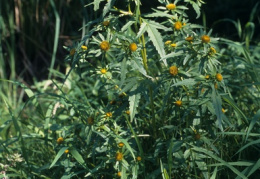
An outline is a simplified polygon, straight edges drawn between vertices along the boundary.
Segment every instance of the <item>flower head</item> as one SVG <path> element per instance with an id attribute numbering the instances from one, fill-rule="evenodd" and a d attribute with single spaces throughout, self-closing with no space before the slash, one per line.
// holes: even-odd
<path id="1" fill-rule="evenodd" d="M 217 73 L 215 77 L 216 77 L 216 80 L 220 82 L 221 81 L 223 80 L 223 76 L 219 73 Z"/>
<path id="2" fill-rule="evenodd" d="M 209 51 L 209 55 L 213 55 L 216 54 L 216 49 L 214 47 L 210 47 Z"/>
<path id="3" fill-rule="evenodd" d="M 67 149 L 63 152 L 66 154 L 70 153 L 69 152 L 69 150 Z"/>
<path id="4" fill-rule="evenodd" d="M 110 46 L 109 42 L 105 41 L 102 41 L 100 44 L 100 46 L 101 50 L 108 51 L 110 47 Z"/>
<path id="5" fill-rule="evenodd" d="M 107 70 L 104 68 L 103 68 L 100 70 L 101 74 L 106 74 Z"/>
<path id="6" fill-rule="evenodd" d="M 59 137 L 57 140 L 57 143 L 60 144 L 64 141 L 63 137 Z"/>
<path id="7" fill-rule="evenodd" d="M 176 5 L 171 3 L 171 4 L 166 5 L 166 8 L 169 10 L 174 10 L 176 7 Z"/>
<path id="8" fill-rule="evenodd" d="M 171 40 L 167 40 L 165 43 L 165 45 L 167 45 L 171 44 L 172 41 Z"/>
<path id="9" fill-rule="evenodd" d="M 178 73 L 178 68 L 175 66 L 171 66 L 169 69 L 169 73 L 174 76 L 176 76 Z"/>
<path id="10" fill-rule="evenodd" d="M 176 43 L 172 43 L 171 46 L 171 47 L 175 47 L 174 48 L 178 45 Z"/>
<path id="11" fill-rule="evenodd" d="M 182 27 L 182 23 L 179 21 L 178 21 L 174 24 L 174 28 L 177 30 L 180 30 Z"/>
<path id="12" fill-rule="evenodd" d="M 82 44 L 81 48 L 84 52 L 85 51 L 87 50 L 87 46 L 83 45 Z"/>
<path id="13" fill-rule="evenodd" d="M 210 41 L 210 37 L 207 35 L 203 35 L 201 38 L 202 42 L 205 43 L 209 43 Z"/>
<path id="14" fill-rule="evenodd" d="M 137 156 L 136 159 L 139 163 L 142 159 L 140 156 Z"/>
<path id="15" fill-rule="evenodd" d="M 106 117 L 112 117 L 112 112 L 107 112 L 106 115 Z"/>
<path id="16" fill-rule="evenodd" d="M 89 117 L 87 120 L 87 121 L 89 125 L 93 125 L 94 123 L 94 118 L 93 117 Z"/>
<path id="17" fill-rule="evenodd" d="M 121 141 L 119 144 L 118 142 L 118 147 L 122 148 L 124 145 L 123 141 L 122 143 Z"/>
<path id="18" fill-rule="evenodd" d="M 177 100 L 175 103 L 175 105 L 179 107 L 182 106 L 182 101 L 181 100 Z"/>
<path id="19" fill-rule="evenodd" d="M 121 161 L 123 158 L 123 154 L 121 152 L 117 152 L 115 156 L 116 161 Z"/>
<path id="20" fill-rule="evenodd" d="M 118 177 L 121 177 L 121 173 L 120 170 L 117 174 Z"/>
<path id="21" fill-rule="evenodd" d="M 137 50 L 137 46 L 136 43 L 132 43 L 129 45 L 129 49 L 133 52 Z"/>
<path id="22" fill-rule="evenodd" d="M 187 36 L 185 40 L 189 42 L 192 42 L 193 41 L 193 37 L 192 36 L 188 36 L 188 38 Z"/>
<path id="23" fill-rule="evenodd" d="M 103 24 L 103 26 L 109 26 L 110 22 L 108 21 L 104 21 Z"/>
<path id="24" fill-rule="evenodd" d="M 75 48 L 74 48 L 70 50 L 70 56 L 73 56 L 75 54 L 76 50 Z"/>

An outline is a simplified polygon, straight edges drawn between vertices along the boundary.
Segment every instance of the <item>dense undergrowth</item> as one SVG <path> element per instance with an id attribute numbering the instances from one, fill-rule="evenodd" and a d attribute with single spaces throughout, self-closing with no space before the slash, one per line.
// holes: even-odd
<path id="1" fill-rule="evenodd" d="M 86 4 L 88 21 L 84 22 L 82 39 L 64 47 L 68 54 L 65 58 L 66 67 L 64 72 L 54 68 L 54 62 L 57 46 L 54 42 L 49 78 L 28 86 L 17 80 L 14 73 L 9 79 L 3 72 L 1 83 L 1 121 L 1 144 L 0 165 L 2 172 L 1 177 L 34 178 L 190 178 L 258 178 L 260 162 L 259 99 L 259 66 L 260 52 L 259 39 L 253 39 L 256 26 L 260 25 L 251 18 L 244 28 L 238 21 L 232 21 L 238 32 L 239 42 L 216 36 L 214 30 L 201 25 L 190 22 L 189 11 L 194 11 L 198 19 L 201 15 L 201 7 L 204 1 L 181 0 L 177 1 L 158 0 L 158 5 L 143 14 L 141 0 L 126 0 L 117 7 L 117 0 L 96 0 Z M 258 3 L 251 11 L 251 17 L 256 19 Z M 50 0 L 50 5 L 55 9 L 54 1 Z M 54 13 L 57 22 L 59 20 L 58 14 Z M 56 33 L 60 28 L 56 23 Z M 9 56 L 12 49 L 10 45 Z"/>

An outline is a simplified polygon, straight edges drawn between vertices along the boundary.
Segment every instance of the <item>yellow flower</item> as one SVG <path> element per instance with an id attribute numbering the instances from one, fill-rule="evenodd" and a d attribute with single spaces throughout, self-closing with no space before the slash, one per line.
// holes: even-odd
<path id="1" fill-rule="evenodd" d="M 118 177 L 121 177 L 121 173 L 120 170 L 117 174 Z"/>
<path id="2" fill-rule="evenodd" d="M 215 77 L 216 77 L 217 81 L 219 81 L 219 82 L 223 80 L 223 76 L 219 73 L 217 73 Z"/>
<path id="3" fill-rule="evenodd" d="M 211 76 L 207 75 L 206 74 L 205 79 L 209 79 L 210 77 Z"/>
<path id="4" fill-rule="evenodd" d="M 125 113 L 128 115 L 130 115 L 130 111 L 128 109 Z"/>
<path id="5" fill-rule="evenodd" d="M 183 26 L 187 25 L 185 24 L 187 23 L 183 23 Z"/>
<path id="6" fill-rule="evenodd" d="M 74 55 L 76 51 L 74 47 L 73 49 L 70 50 L 70 56 L 73 56 Z"/>
<path id="7" fill-rule="evenodd" d="M 223 108 L 222 107 L 222 112 L 225 113 L 227 111 Z"/>
<path id="8" fill-rule="evenodd" d="M 123 154 L 121 152 L 117 152 L 119 153 L 116 153 L 115 158 L 117 161 L 121 161 L 123 158 Z"/>
<path id="9" fill-rule="evenodd" d="M 103 26 L 109 26 L 110 22 L 108 21 L 104 21 L 103 24 Z"/>
<path id="10" fill-rule="evenodd" d="M 100 44 L 100 48 L 105 51 L 108 51 L 110 47 L 110 46 L 109 42 L 105 41 L 102 41 Z"/>
<path id="11" fill-rule="evenodd" d="M 201 38 L 202 42 L 205 43 L 209 43 L 210 41 L 210 37 L 207 35 L 203 35 Z"/>
<path id="12" fill-rule="evenodd" d="M 129 45 L 129 49 L 133 52 L 137 50 L 137 46 L 136 43 L 132 43 Z"/>
<path id="13" fill-rule="evenodd" d="M 64 141 L 63 137 L 59 137 L 57 140 L 57 143 L 60 144 Z"/>
<path id="14" fill-rule="evenodd" d="M 182 106 L 182 101 L 181 100 L 177 100 L 175 103 L 175 105 L 179 107 Z"/>
<path id="15" fill-rule="evenodd" d="M 191 36 L 190 36 L 185 39 L 185 40 L 189 42 L 192 42 L 193 41 L 193 37 Z"/>
<path id="16" fill-rule="evenodd" d="M 94 123 L 94 118 L 93 117 L 89 117 L 87 120 L 87 121 L 89 125 L 93 125 Z"/>
<path id="17" fill-rule="evenodd" d="M 166 5 L 166 8 L 169 10 L 174 10 L 176 7 L 176 5 L 171 3 L 171 4 Z"/>
<path id="18" fill-rule="evenodd" d="M 104 68 L 103 68 L 99 71 L 103 74 L 106 74 L 107 70 Z"/>
<path id="19" fill-rule="evenodd" d="M 180 30 L 182 27 L 182 23 L 179 21 L 178 21 L 174 24 L 174 28 L 177 30 Z"/>
<path id="20" fill-rule="evenodd" d="M 209 55 L 214 55 L 216 53 L 216 49 L 214 47 L 210 47 Z"/>
<path id="21" fill-rule="evenodd" d="M 165 43 L 165 45 L 169 45 L 171 42 L 171 40 L 167 40 Z"/>
<path id="22" fill-rule="evenodd" d="M 122 143 L 121 141 L 119 144 L 118 142 L 118 147 L 122 148 L 124 145 L 123 141 Z"/>
<path id="23" fill-rule="evenodd" d="M 107 112 L 106 115 L 106 117 L 112 117 L 112 112 Z"/>
<path id="24" fill-rule="evenodd" d="M 69 152 L 68 148 L 67 150 L 64 151 L 64 153 L 68 154 Z"/>
<path id="25" fill-rule="evenodd" d="M 87 46 L 82 45 L 81 48 L 84 52 L 85 51 L 87 50 Z"/>
<path id="26" fill-rule="evenodd" d="M 139 163 L 142 159 L 140 156 L 137 156 L 136 159 Z"/>
<path id="27" fill-rule="evenodd" d="M 171 46 L 171 47 L 175 47 L 174 48 L 178 45 L 176 43 L 172 43 Z"/>
<path id="28" fill-rule="evenodd" d="M 169 73 L 174 76 L 176 76 L 178 73 L 178 68 L 175 66 L 171 66 L 169 69 Z"/>

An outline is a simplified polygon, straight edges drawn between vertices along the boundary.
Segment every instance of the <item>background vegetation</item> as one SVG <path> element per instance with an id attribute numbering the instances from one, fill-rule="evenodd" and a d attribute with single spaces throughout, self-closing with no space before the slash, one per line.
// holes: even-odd
<path id="1" fill-rule="evenodd" d="M 94 1 L 84 0 L 73 1 L 69 0 L 60 1 L 22 0 L 7 1 L 0 1 L 0 100 L 1 164 L 2 176 L 22 178 L 79 178 L 90 176 L 94 178 L 116 178 L 121 164 L 114 165 L 114 153 L 119 151 L 124 153 L 125 159 L 129 161 L 132 155 L 136 156 L 142 156 L 143 161 L 139 163 L 125 163 L 121 165 L 130 165 L 133 173 L 140 177 L 156 177 L 161 176 L 165 178 L 173 176 L 177 178 L 189 177 L 196 178 L 231 178 L 247 176 L 251 178 L 259 178 L 260 154 L 259 108 L 260 104 L 259 97 L 260 83 L 259 79 L 260 37 L 258 30 L 260 26 L 260 6 L 257 0 L 245 1 L 227 1 L 223 0 L 209 1 L 201 7 L 201 16 L 196 20 L 196 13 L 190 5 L 188 15 L 190 23 L 201 24 L 207 33 L 212 28 L 214 36 L 220 37 L 218 48 L 220 55 L 218 59 L 221 63 L 226 86 L 233 98 L 222 98 L 226 118 L 230 120 L 230 125 L 222 132 L 216 129 L 212 130 L 213 134 L 209 134 L 205 127 L 201 126 L 201 140 L 196 139 L 196 132 L 188 126 L 182 126 L 189 144 L 196 146 L 192 149 L 200 159 L 207 160 L 208 168 L 208 175 L 203 168 L 205 163 L 192 159 L 192 154 L 188 162 L 182 160 L 180 151 L 185 151 L 188 147 L 183 145 L 180 141 L 181 132 L 171 126 L 160 126 L 167 132 L 152 138 L 143 138 L 139 142 L 132 131 L 151 133 L 154 129 L 140 122 L 140 126 L 147 131 L 141 131 L 129 123 L 121 125 L 128 128 L 121 138 L 105 128 L 103 133 L 111 137 L 106 138 L 98 133 L 100 125 L 93 127 L 89 117 L 101 120 L 109 111 L 115 109 L 109 105 L 111 99 L 104 94 L 103 86 L 95 81 L 99 78 L 95 76 L 87 80 L 89 73 L 84 74 L 81 70 L 97 70 L 88 67 L 76 68 L 67 76 L 70 69 L 75 67 L 69 59 L 68 50 L 80 47 L 91 28 L 88 23 L 96 20 L 102 22 L 103 19 L 98 19 L 106 2 L 101 2 L 99 10 L 93 12 L 93 6 L 84 6 Z M 141 7 L 143 14 L 150 13 L 152 8 L 161 5 L 157 0 L 144 1 Z M 155 147 L 155 154 L 157 161 L 153 161 L 152 155 L 144 155 L 140 149 L 140 144 L 144 145 L 143 150 L 152 153 L 151 147 Z M 144 102 L 139 104 L 146 115 L 150 115 L 150 107 Z M 157 90 L 158 95 L 154 100 L 159 103 L 163 98 L 164 93 L 154 86 Z M 125 9 L 124 1 L 116 1 L 115 6 L 119 9 Z M 210 147 L 221 154 L 216 155 L 207 151 Z M 91 107 L 103 106 L 102 110 L 91 111 Z M 99 151 L 100 155 L 93 154 L 92 147 Z M 67 143 L 58 142 L 59 137 L 63 137 Z M 118 99 L 122 104 L 129 99 L 123 98 Z M 106 148 L 102 148 L 99 143 L 104 140 Z M 124 148 L 118 148 L 118 142 L 123 142 Z M 127 22 L 127 18 L 122 18 L 121 25 Z M 172 158 L 170 152 L 176 163 L 170 164 Z M 124 113 L 125 120 L 131 119 Z M 129 172 L 123 171 L 123 178 Z M 93 142 L 91 136 L 98 137 Z M 177 132 L 171 137 L 171 131 Z M 160 103 L 155 106 L 160 110 Z M 199 146 L 206 150 L 200 151 Z M 93 98 L 100 98 L 93 102 Z M 66 150 L 70 151 L 64 156 Z M 150 73 L 156 74 L 156 70 Z M 186 172 L 186 166 L 190 167 Z M 205 144 L 210 146 L 208 149 Z"/>

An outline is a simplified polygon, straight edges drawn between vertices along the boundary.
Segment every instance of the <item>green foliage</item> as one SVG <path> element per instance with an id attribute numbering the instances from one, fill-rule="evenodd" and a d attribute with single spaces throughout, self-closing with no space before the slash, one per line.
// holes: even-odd
<path id="1" fill-rule="evenodd" d="M 215 37 L 211 30 L 207 31 L 200 25 L 190 23 L 186 12 L 192 7 L 199 18 L 202 1 L 174 1 L 176 7 L 170 10 L 166 7 L 170 2 L 166 0 L 159 0 L 160 6 L 146 14 L 142 14 L 142 5 L 140 0 L 126 0 L 123 9 L 116 8 L 117 0 L 102 1 L 96 0 L 86 5 L 93 8 L 99 18 L 88 22 L 84 28 L 87 29 L 82 40 L 66 47 L 68 54 L 64 59 L 69 66 L 64 74 L 51 68 L 49 73 L 57 78 L 33 85 L 34 91 L 22 84 L 6 80 L 2 82 L 16 84 L 29 96 L 18 113 L 14 113 L 7 99 L 2 96 L 10 117 L 1 126 L 0 131 L 3 131 L 1 146 L 1 169 L 10 177 L 14 176 L 22 178 L 150 178 L 240 178 L 257 177 L 260 163 L 256 155 L 259 151 L 259 61 L 259 46 L 249 46 L 254 30 L 252 23 L 245 28 L 245 43 L 234 42 L 230 40 Z M 54 44 L 52 60 L 54 59 L 56 45 Z M 55 12 L 55 2 L 50 1 L 53 8 Z M 58 22 L 58 14 L 54 13 Z"/>

